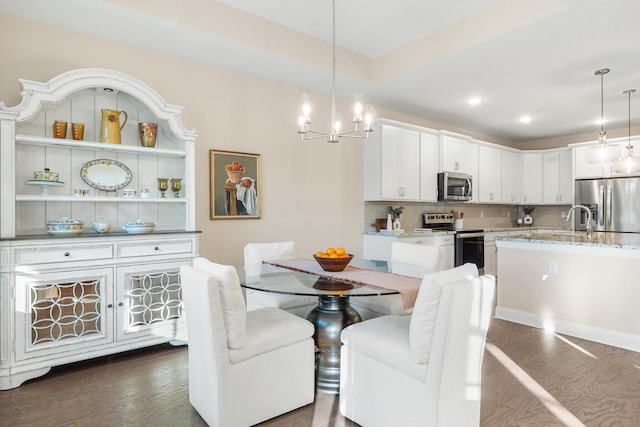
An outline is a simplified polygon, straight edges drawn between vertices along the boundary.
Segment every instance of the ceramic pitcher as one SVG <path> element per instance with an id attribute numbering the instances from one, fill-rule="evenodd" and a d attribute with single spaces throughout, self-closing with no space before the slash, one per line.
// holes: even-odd
<path id="1" fill-rule="evenodd" d="M 107 109 L 102 109 L 101 131 L 100 136 L 100 142 L 104 142 L 114 144 L 121 144 L 121 129 L 126 123 L 128 117 L 126 112 L 122 111 Z M 121 125 L 120 121 L 120 115 L 124 115 L 124 119 Z"/>

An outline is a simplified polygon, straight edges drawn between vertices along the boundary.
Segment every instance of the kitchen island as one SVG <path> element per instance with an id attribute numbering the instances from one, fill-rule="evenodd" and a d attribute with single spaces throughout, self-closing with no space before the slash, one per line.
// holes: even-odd
<path id="1" fill-rule="evenodd" d="M 565 234 L 554 233 L 497 237 L 498 276 L 496 317 L 502 319 L 627 349 L 640 351 L 640 246 L 640 235 L 627 233 L 595 233 L 589 238 L 584 231 Z"/>

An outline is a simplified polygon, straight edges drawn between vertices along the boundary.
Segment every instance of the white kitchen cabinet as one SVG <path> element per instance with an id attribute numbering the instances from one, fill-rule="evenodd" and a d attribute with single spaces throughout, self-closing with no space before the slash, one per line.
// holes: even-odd
<path id="1" fill-rule="evenodd" d="M 471 138 L 461 135 L 445 133 L 440 133 L 441 155 L 441 171 L 466 173 L 471 174 L 477 166 L 477 156 L 470 155 L 470 146 L 476 146 L 470 140 Z"/>
<path id="2" fill-rule="evenodd" d="M 508 231 L 501 231 L 499 232 L 485 232 L 484 241 L 484 274 L 487 274 L 495 276 L 497 275 L 497 250 L 495 240 L 496 237 L 508 236 L 510 232 Z"/>
<path id="3" fill-rule="evenodd" d="M 515 204 L 519 204 L 521 200 L 522 188 L 522 154 L 519 152 L 501 150 L 501 201 L 504 203 Z"/>
<path id="4" fill-rule="evenodd" d="M 405 128 L 385 123 L 378 123 L 370 141 L 365 144 L 365 200 L 411 200 L 415 201 L 419 200 L 420 170 L 420 134 L 418 130 Z"/>
<path id="5" fill-rule="evenodd" d="M 433 202 L 437 202 L 437 180 L 439 151 L 438 136 L 434 133 L 420 132 L 420 201 Z"/>
<path id="6" fill-rule="evenodd" d="M 482 203 L 500 203 L 502 198 L 502 193 L 501 186 L 502 182 L 501 175 L 501 152 L 499 149 L 482 145 L 478 145 L 478 176 L 476 188 L 478 189 L 478 201 Z"/>
<path id="7" fill-rule="evenodd" d="M 615 176 L 624 176 L 624 173 L 620 174 L 614 173 L 612 165 L 605 165 L 591 164 L 586 162 L 586 153 L 587 149 L 590 145 L 597 144 L 597 141 L 590 144 L 582 144 L 573 146 L 573 167 L 575 179 L 595 178 L 599 178 Z M 620 146 L 621 155 L 626 155 L 626 147 L 629 143 L 628 138 L 618 138 L 613 140 L 609 140 L 607 144 L 614 144 Z M 640 136 L 632 136 L 630 144 L 635 147 L 633 155 L 638 156 L 640 152 Z"/>
<path id="8" fill-rule="evenodd" d="M 572 185 L 571 158 L 572 154 L 570 149 L 564 149 L 560 150 L 547 151 L 543 153 L 543 203 L 548 204 L 572 204 Z"/>
<path id="9" fill-rule="evenodd" d="M 524 152 L 522 156 L 522 172 L 523 182 L 522 186 L 523 190 L 522 195 L 522 203 L 527 204 L 543 204 L 543 152 L 538 152 L 532 153 L 528 152 Z"/>
<path id="10" fill-rule="evenodd" d="M 190 264 L 198 254 L 198 233 L 195 229 L 195 181 L 194 160 L 196 132 L 185 129 L 181 123 L 181 107 L 168 104 L 146 84 L 126 74 L 109 70 L 87 68 L 64 73 L 45 83 L 21 80 L 23 101 L 15 107 L 5 107 L 0 102 L 0 219 L 0 390 L 17 387 L 24 381 L 44 374 L 54 366 L 166 342 L 185 342 L 186 336 L 179 272 L 180 265 Z M 149 188 L 149 197 L 124 197 L 121 187 L 107 192 L 96 182 L 82 179 L 81 173 L 94 159 L 124 165 L 129 189 Z M 99 143 L 101 109 L 126 111 L 128 119 L 121 129 L 121 144 Z M 84 140 L 52 138 L 52 120 L 85 123 Z M 47 234 L 47 221 L 64 217 L 73 218 L 85 224 L 83 232 L 61 236 Z M 147 147 L 140 145 L 137 123 L 153 122 L 158 124 L 156 147 Z M 182 188 L 178 196 L 161 197 L 156 190 L 159 177 L 182 178 Z M 46 168 L 59 173 L 59 180 L 46 191 L 30 184 L 35 172 Z M 138 219 L 153 222 L 156 226 L 152 233 L 128 234 L 120 227 Z M 115 229 L 101 235 L 93 231 L 91 222 L 103 218 L 109 220 Z M 86 190 L 88 196 L 77 196 L 75 189 Z"/>

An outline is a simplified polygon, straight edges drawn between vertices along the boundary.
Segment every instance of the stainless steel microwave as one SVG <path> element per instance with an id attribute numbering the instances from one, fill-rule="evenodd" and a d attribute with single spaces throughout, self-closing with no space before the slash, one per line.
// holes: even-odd
<path id="1" fill-rule="evenodd" d="M 472 197 L 472 176 L 466 174 L 454 172 L 442 172 L 438 174 L 438 201 L 469 201 Z"/>

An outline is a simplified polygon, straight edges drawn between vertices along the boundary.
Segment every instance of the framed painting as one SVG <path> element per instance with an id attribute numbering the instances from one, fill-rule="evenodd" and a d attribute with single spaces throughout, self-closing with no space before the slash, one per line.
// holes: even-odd
<path id="1" fill-rule="evenodd" d="M 259 154 L 216 150 L 210 150 L 210 219 L 256 219 L 261 217 L 261 190 L 262 186 L 261 175 L 261 158 Z"/>

